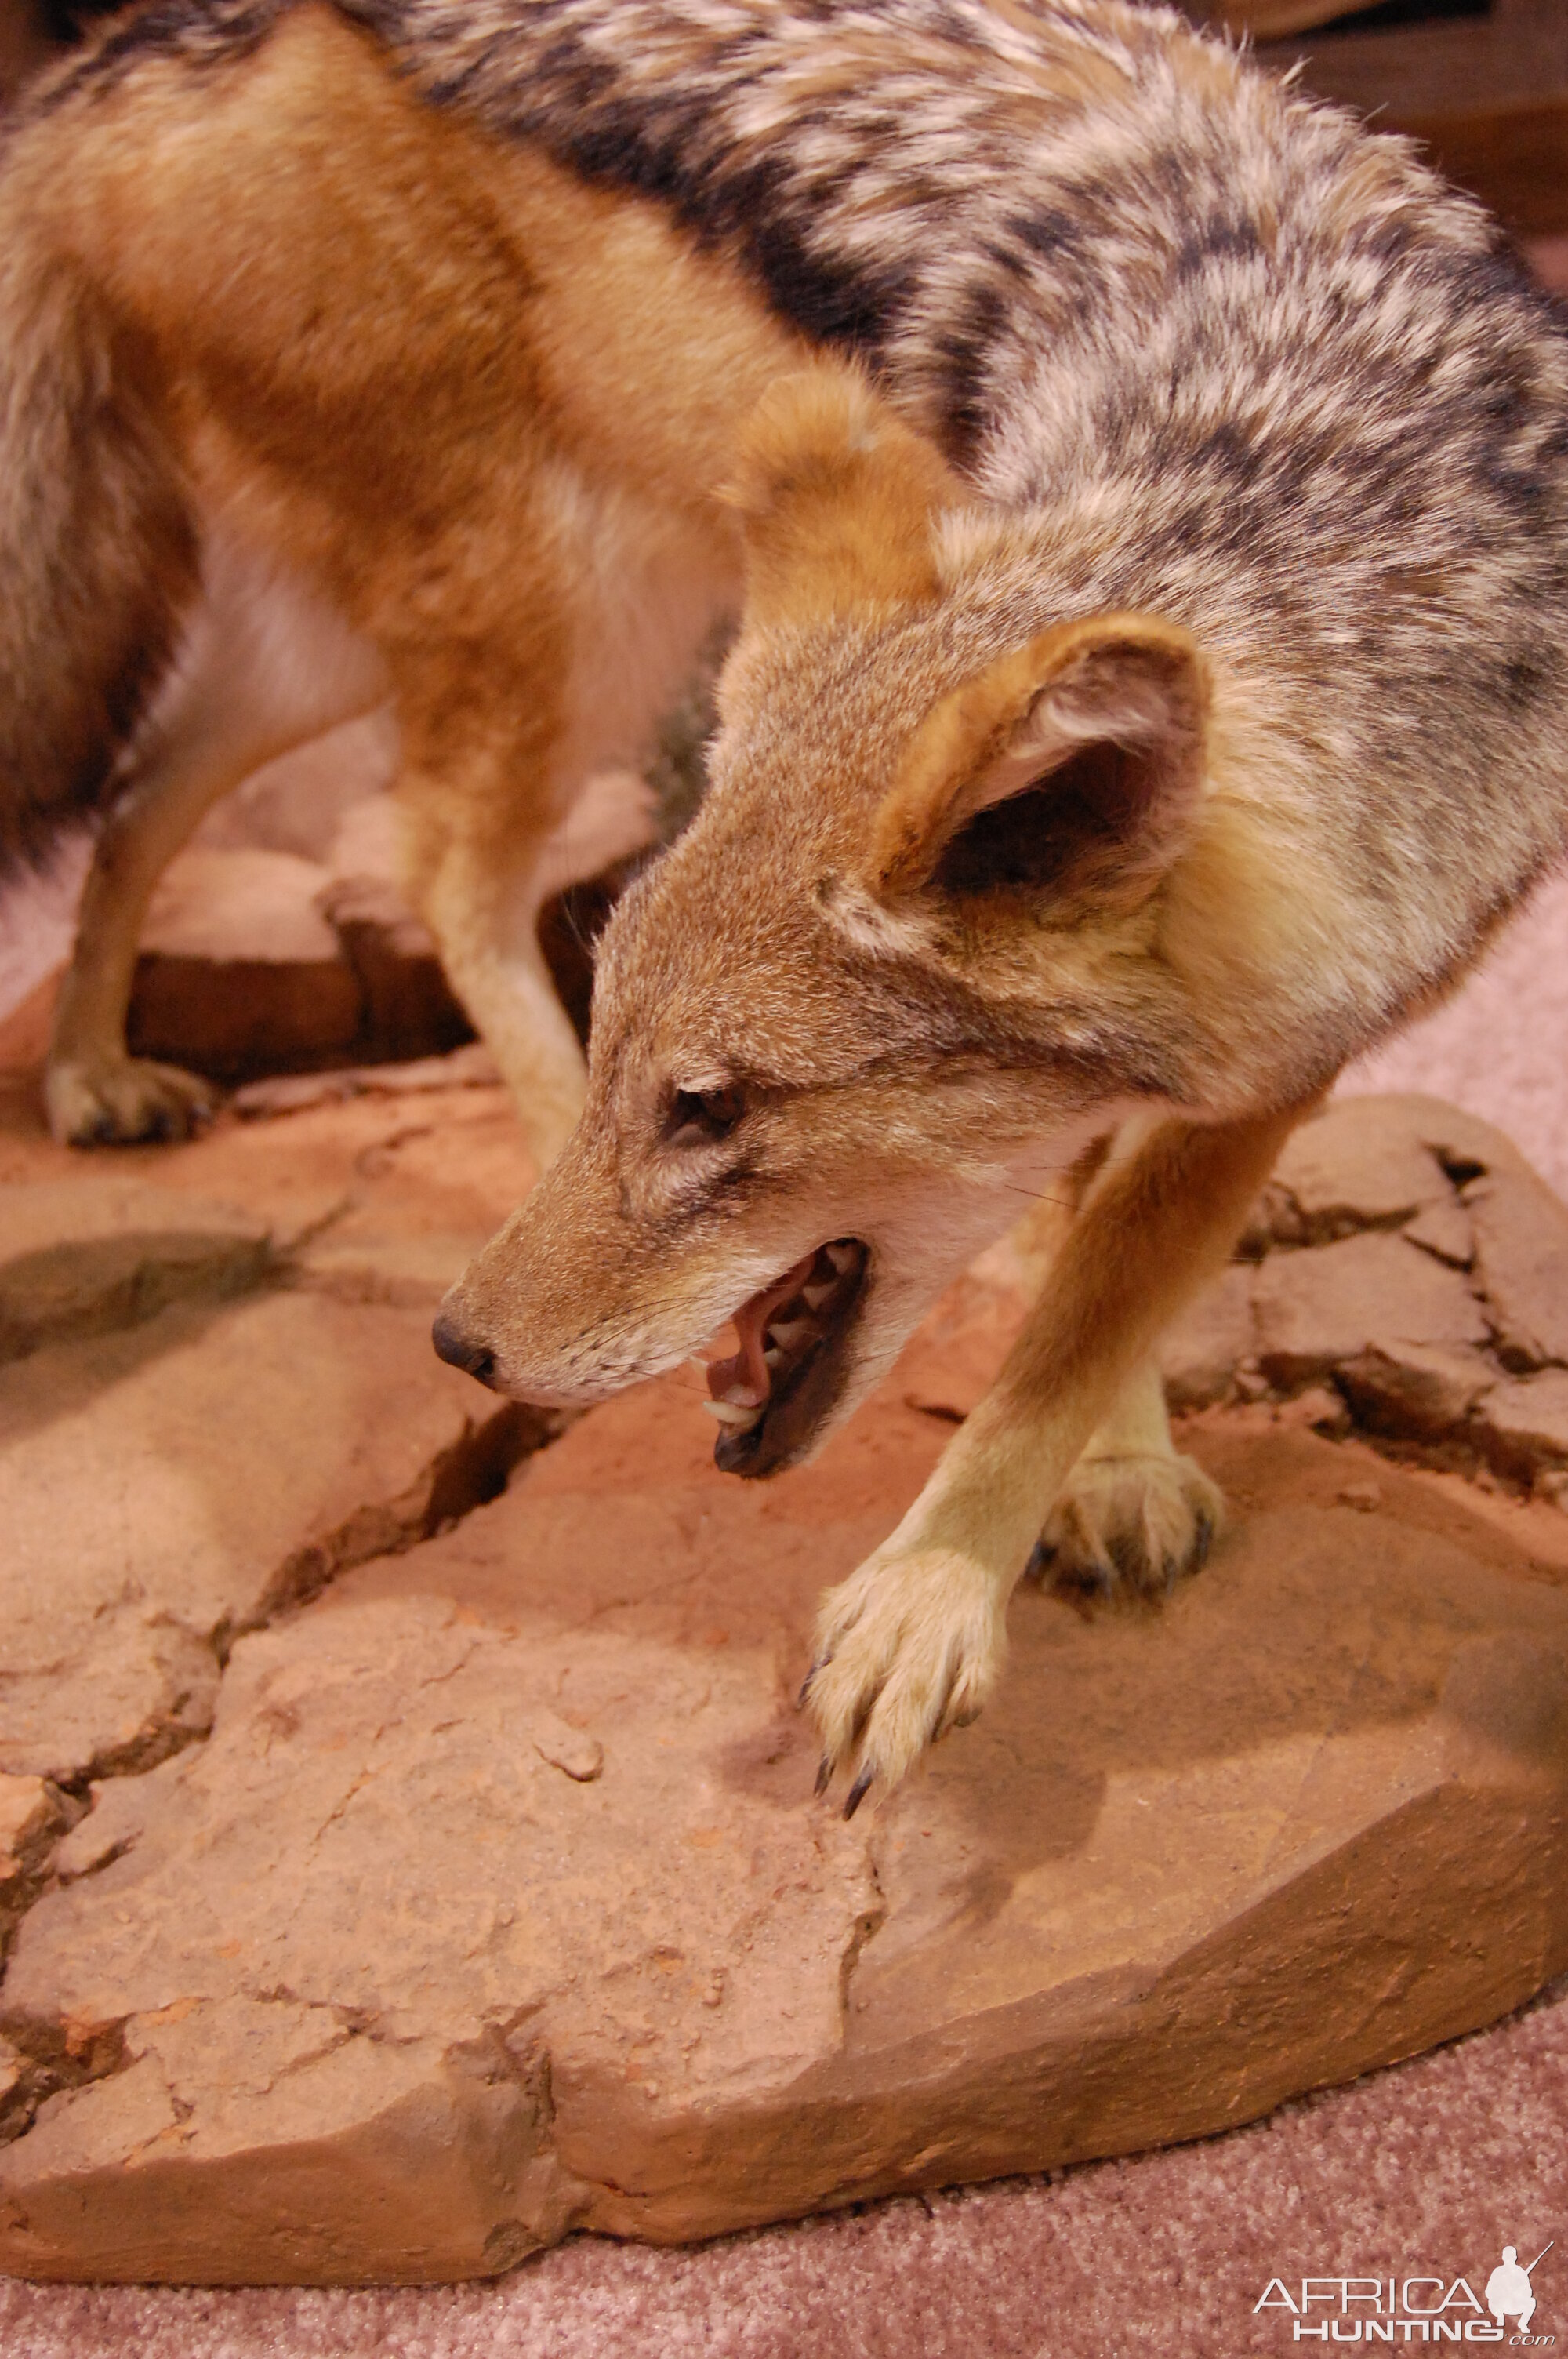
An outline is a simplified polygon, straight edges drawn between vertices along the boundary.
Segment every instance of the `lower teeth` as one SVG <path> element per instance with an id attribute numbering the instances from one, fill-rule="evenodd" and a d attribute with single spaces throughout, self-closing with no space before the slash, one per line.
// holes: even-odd
<path id="1" fill-rule="evenodd" d="M 702 1404 L 708 1412 L 722 1424 L 736 1430 L 749 1430 L 760 1421 L 762 1412 L 761 1408 L 746 1408 L 723 1401 L 709 1400 Z"/>

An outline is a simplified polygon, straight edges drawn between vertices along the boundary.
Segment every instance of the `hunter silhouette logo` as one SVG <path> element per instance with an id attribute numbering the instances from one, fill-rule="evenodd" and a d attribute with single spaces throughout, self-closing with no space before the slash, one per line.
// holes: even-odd
<path id="1" fill-rule="evenodd" d="M 1509 2316 L 1515 2318 L 1519 2332 L 1527 2332 L 1536 2306 L 1531 2283 L 1534 2269 L 1552 2247 L 1550 2243 L 1527 2268 L 1518 2266 L 1517 2248 L 1510 2245 L 1504 2247 L 1502 2260 L 1488 2278 L 1486 2289 L 1487 2306 L 1500 2327 Z"/>
<path id="2" fill-rule="evenodd" d="M 1306 2277 L 1289 2284 L 1274 2276 L 1253 2306 L 1253 2316 L 1275 2309 L 1291 2318 L 1291 2341 L 1348 2343 L 1505 2343 L 1511 2348 L 1552 2348 L 1557 2342 L 1553 2332 L 1531 2331 L 1537 2305 L 1532 2275 L 1554 2246 L 1552 2239 L 1526 2267 L 1519 2263 L 1517 2246 L 1505 2245 L 1501 2260 L 1486 2280 L 1484 2302 L 1465 2277 Z"/>

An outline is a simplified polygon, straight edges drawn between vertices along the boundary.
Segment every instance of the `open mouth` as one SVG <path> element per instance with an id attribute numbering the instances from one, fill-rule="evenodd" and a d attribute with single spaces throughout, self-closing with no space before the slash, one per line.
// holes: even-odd
<path id="1" fill-rule="evenodd" d="M 741 1346 L 736 1353 L 708 1364 L 708 1408 L 722 1427 L 714 1448 L 719 1470 L 752 1477 L 772 1473 L 797 1457 L 836 1401 L 847 1372 L 846 1345 L 863 1302 L 869 1255 L 860 1240 L 843 1237 L 820 1245 L 742 1304 L 733 1318 Z"/>

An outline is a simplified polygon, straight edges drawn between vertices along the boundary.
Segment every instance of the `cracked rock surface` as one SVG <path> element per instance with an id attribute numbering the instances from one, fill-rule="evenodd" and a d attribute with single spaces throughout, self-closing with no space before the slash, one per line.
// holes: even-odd
<path id="1" fill-rule="evenodd" d="M 267 1245 L 247 1290 L 185 1291 L 139 1319 L 30 1349 L 0 1456 L 48 1561 L 6 1605 L 0 1903 L 16 1925 L 0 2004 L 0 2265 L 34 2277 L 310 2282 L 441 2279 L 496 2271 L 574 2228 L 681 2240 L 893 2190 L 984 2177 L 1201 2134 L 1490 2019 L 1568 1964 L 1568 1526 L 1552 1477 L 1568 1467 L 1567 1293 L 1568 1217 L 1495 1132 L 1422 1099 L 1337 1105 L 1292 1143 L 1236 1263 L 1170 1343 L 1168 1376 L 1189 1447 L 1227 1491 L 1235 1518 L 1205 1572 L 1153 1612 L 1024 1587 L 1012 1604 L 1009 1674 L 985 1716 L 849 1826 L 810 1797 L 816 1752 L 794 1707 L 816 1598 L 885 1535 L 1002 1354 L 1022 1307 L 1003 1249 L 950 1292 L 870 1405 L 811 1466 L 760 1486 L 715 1475 L 696 1370 L 626 1394 L 553 1438 L 541 1425 L 466 1443 L 463 1479 L 435 1494 L 429 1471 L 486 1400 L 428 1357 L 407 1247 L 441 1262 L 509 1178 L 493 1093 L 315 1105 L 168 1152 L 159 1184 L 251 1206 Z M 16 1136 L 13 1182 L 43 1179 L 52 1149 Z M 300 1191 L 292 1230 L 277 1213 L 292 1135 Z"/>

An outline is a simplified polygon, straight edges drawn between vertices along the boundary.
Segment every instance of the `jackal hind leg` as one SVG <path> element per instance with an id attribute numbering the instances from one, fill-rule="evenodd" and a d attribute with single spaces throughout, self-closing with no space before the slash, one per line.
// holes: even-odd
<path id="1" fill-rule="evenodd" d="M 499 1066 L 534 1158 L 541 1169 L 554 1158 L 575 1125 L 583 1100 L 586 1067 L 581 1046 L 557 995 L 538 940 L 537 919 L 548 891 L 549 819 L 520 798 L 512 805 L 499 778 L 491 795 L 479 793 L 471 772 L 456 813 L 451 778 L 412 768 L 401 777 L 397 791 L 406 817 L 406 870 L 411 899 L 435 936 L 448 979 Z"/>
<path id="2" fill-rule="evenodd" d="M 404 822 L 405 870 L 410 898 L 435 936 L 448 978 L 501 1069 L 534 1158 L 542 1170 L 563 1147 L 582 1108 L 586 1072 L 583 1050 L 556 989 L 538 936 L 539 914 L 549 897 L 568 883 L 588 877 L 653 840 L 652 796 L 633 773 L 562 761 L 570 745 L 543 743 L 533 729 L 510 738 L 503 729 L 484 742 L 451 743 L 406 762 L 396 788 Z"/>
<path id="3" fill-rule="evenodd" d="M 386 689 L 378 657 L 332 610 L 262 551 L 219 534 L 204 550 L 202 598 L 188 619 L 184 645 L 137 744 L 124 790 L 101 828 L 83 892 L 72 959 L 62 983 L 45 1071 L 45 1100 L 51 1132 L 63 1142 L 85 1147 L 182 1137 L 211 1116 L 218 1094 L 210 1082 L 177 1067 L 129 1056 L 125 1024 L 143 924 L 157 880 L 211 806 L 254 769 L 381 701 Z"/>
<path id="4" fill-rule="evenodd" d="M 719 554 L 698 536 L 685 541 L 621 506 L 609 513 L 591 484 L 554 462 L 540 466 L 533 504 L 537 525 L 515 538 L 534 553 L 531 568 L 483 643 L 403 647 L 394 657 L 405 756 L 397 788 L 409 897 L 436 938 L 448 978 L 500 1067 L 541 1170 L 560 1150 L 581 1112 L 586 1077 L 584 1053 L 557 993 L 538 937 L 539 914 L 549 897 L 654 841 L 654 796 L 635 767 L 682 686 L 730 587 Z M 538 552 L 554 551 L 555 579 Z"/>

